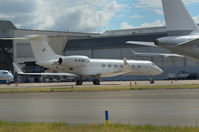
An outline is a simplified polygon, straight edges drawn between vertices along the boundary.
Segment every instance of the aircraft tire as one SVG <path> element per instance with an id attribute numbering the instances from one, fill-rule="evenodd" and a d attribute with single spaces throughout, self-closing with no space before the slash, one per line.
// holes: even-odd
<path id="1" fill-rule="evenodd" d="M 77 80 L 76 83 L 76 85 L 82 85 L 83 83 L 83 81 L 81 80 Z"/>
<path id="2" fill-rule="evenodd" d="M 96 80 L 93 80 L 93 85 L 100 85 L 100 81 L 98 79 L 94 79 Z"/>

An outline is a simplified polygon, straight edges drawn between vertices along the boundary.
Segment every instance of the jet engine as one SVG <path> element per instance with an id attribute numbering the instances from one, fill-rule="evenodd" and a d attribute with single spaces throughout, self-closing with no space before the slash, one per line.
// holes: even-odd
<path id="1" fill-rule="evenodd" d="M 89 64 L 90 60 L 87 56 L 63 56 L 65 57 L 60 57 L 58 60 L 59 65 L 64 65 L 68 66 L 81 67 L 87 65 L 88 62 Z"/>

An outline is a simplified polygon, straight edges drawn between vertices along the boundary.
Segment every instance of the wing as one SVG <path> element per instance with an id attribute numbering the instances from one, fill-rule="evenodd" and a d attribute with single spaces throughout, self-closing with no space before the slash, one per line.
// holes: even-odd
<path id="1" fill-rule="evenodd" d="M 111 72 L 107 73 L 103 73 L 102 72 L 101 77 L 110 77 L 117 76 L 121 75 L 126 74 L 132 71 L 131 67 L 128 63 L 126 58 L 123 59 L 124 65 L 123 70 L 114 72 L 109 73 Z"/>
<path id="2" fill-rule="evenodd" d="M 178 54 L 166 53 L 140 53 L 133 51 L 132 51 L 134 55 L 143 56 L 151 56 L 149 57 L 157 56 L 170 57 L 185 57 L 183 56 Z"/>
<path id="3" fill-rule="evenodd" d="M 178 47 L 182 47 L 191 46 L 195 45 L 199 43 L 199 38 L 192 40 L 181 43 L 176 46 Z"/>
<path id="4" fill-rule="evenodd" d="M 33 75 L 46 76 L 71 76 L 75 77 L 76 75 L 68 73 L 26 73 L 22 72 L 20 68 L 14 63 L 13 64 L 14 68 L 16 71 L 18 75 Z"/>

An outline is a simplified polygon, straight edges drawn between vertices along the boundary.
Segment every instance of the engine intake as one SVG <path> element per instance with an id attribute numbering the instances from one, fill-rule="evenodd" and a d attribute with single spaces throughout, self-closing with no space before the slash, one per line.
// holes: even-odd
<path id="1" fill-rule="evenodd" d="M 58 61 L 59 65 L 61 65 L 63 61 L 61 57 L 60 57 Z"/>
<path id="2" fill-rule="evenodd" d="M 60 66 L 61 65 L 72 66 L 77 67 L 81 67 L 87 65 L 88 62 L 90 62 L 90 59 L 86 56 L 67 56 L 59 58 L 58 62 Z"/>

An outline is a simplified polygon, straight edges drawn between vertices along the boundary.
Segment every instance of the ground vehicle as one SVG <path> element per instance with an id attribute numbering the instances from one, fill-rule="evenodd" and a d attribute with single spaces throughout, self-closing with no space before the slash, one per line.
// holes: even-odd
<path id="1" fill-rule="evenodd" d="M 188 79 L 196 79 L 197 77 L 197 73 L 190 73 L 186 71 L 179 71 L 181 72 L 173 73 L 168 73 L 165 79 L 168 80 L 173 80 Z"/>

